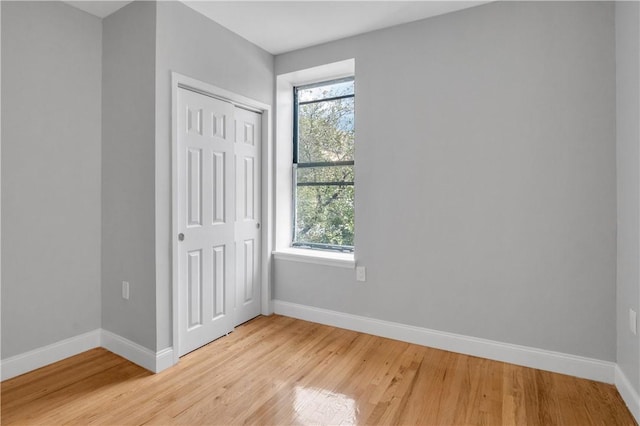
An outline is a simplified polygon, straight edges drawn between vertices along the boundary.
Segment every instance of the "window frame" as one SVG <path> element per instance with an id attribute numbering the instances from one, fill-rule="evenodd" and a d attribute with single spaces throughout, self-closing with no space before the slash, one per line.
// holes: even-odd
<path id="1" fill-rule="evenodd" d="M 353 186 L 355 191 L 355 175 L 354 181 L 328 182 L 311 182 L 301 185 L 297 182 L 298 169 L 303 168 L 326 167 L 352 166 L 355 170 L 355 155 L 352 160 L 340 161 L 319 161 L 315 162 L 301 163 L 298 156 L 299 140 L 299 110 L 300 106 L 314 103 L 325 102 L 347 99 L 353 99 L 353 112 L 355 117 L 355 74 L 350 76 L 323 80 L 308 84 L 293 85 L 293 120 L 292 133 L 293 139 L 292 154 L 292 174 L 291 237 L 291 247 L 297 249 L 306 249 L 349 254 L 353 254 L 355 250 L 355 244 L 351 246 L 321 243 L 300 242 L 296 241 L 297 205 L 297 190 L 298 186 L 325 186 L 329 185 L 338 186 Z M 342 95 L 299 102 L 298 91 L 303 90 L 351 81 L 354 85 L 353 93 L 346 95 Z M 354 229 L 355 227 L 355 212 L 354 214 Z M 352 209 L 355 209 L 355 201 Z M 354 138 L 354 148 L 355 146 L 355 136 Z"/>

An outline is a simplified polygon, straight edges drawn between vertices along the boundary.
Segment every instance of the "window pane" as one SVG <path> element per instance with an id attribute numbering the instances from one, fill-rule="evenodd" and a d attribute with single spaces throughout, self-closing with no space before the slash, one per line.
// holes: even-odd
<path id="1" fill-rule="evenodd" d="M 354 246 L 354 186 L 301 186 L 297 187 L 295 237 L 296 243 L 307 243 L 326 244 L 344 246 Z"/>
<path id="2" fill-rule="evenodd" d="M 298 98 L 299 102 L 305 102 L 315 100 L 354 94 L 354 80 L 348 80 L 336 83 L 334 82 L 324 83 L 317 85 L 312 85 L 299 88 L 298 93 Z"/>
<path id="3" fill-rule="evenodd" d="M 326 183 L 330 182 L 337 183 L 344 182 L 349 183 L 353 183 L 354 179 L 354 173 L 352 164 L 345 166 L 312 167 L 304 168 L 297 168 L 297 183 L 302 185 L 310 183 L 319 183 L 317 182 Z"/>
<path id="4" fill-rule="evenodd" d="M 304 86 L 296 88 L 296 130 L 294 143 L 295 153 L 294 158 L 296 183 L 294 198 L 295 213 L 294 236 L 294 245 L 335 250 L 353 251 L 354 234 L 354 83 L 353 78 Z"/>
<path id="5" fill-rule="evenodd" d="M 313 103 L 300 106 L 298 112 L 298 163 L 308 162 L 345 161 L 353 160 L 354 144 L 354 98 Z"/>

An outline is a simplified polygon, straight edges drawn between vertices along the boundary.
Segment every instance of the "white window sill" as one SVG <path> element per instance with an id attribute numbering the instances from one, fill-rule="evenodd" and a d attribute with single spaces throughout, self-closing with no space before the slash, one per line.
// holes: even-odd
<path id="1" fill-rule="evenodd" d="M 278 260 L 282 260 L 309 263 L 321 265 L 338 267 L 351 269 L 355 268 L 355 261 L 353 253 L 342 253 L 308 249 L 292 248 L 283 248 L 273 252 L 274 258 Z"/>

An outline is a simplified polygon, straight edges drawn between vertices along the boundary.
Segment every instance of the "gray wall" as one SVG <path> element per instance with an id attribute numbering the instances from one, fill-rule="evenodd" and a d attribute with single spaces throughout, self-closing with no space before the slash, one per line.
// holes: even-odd
<path id="1" fill-rule="evenodd" d="M 152 2 L 133 2 L 103 20 L 103 67 L 102 197 L 102 327 L 152 350 L 156 348 L 155 285 L 155 160 L 155 24 L 156 4 Z M 123 300 L 121 290 L 123 281 L 130 281 L 130 300 Z"/>
<path id="2" fill-rule="evenodd" d="M 357 260 L 368 268 L 367 283 L 355 283 L 353 271 L 281 261 L 276 262 L 275 297 L 282 300 L 415 325 L 615 361 L 615 169 L 615 116 L 613 4 L 599 3 L 498 3 L 279 56 L 276 60 L 277 74 L 353 57 L 357 67 Z M 171 346 L 170 179 L 170 71 L 176 71 L 272 105 L 274 65 L 272 56 L 181 4 L 172 2 L 131 4 L 105 20 L 103 33 L 98 19 L 60 3 L 2 2 L 2 359 L 103 326 L 152 350 Z M 638 131 L 629 117 L 638 117 L 637 89 L 638 28 L 637 2 L 618 5 L 618 178 L 620 234 L 638 233 Z M 639 390 L 638 339 L 627 335 L 627 308 L 638 307 L 638 238 L 622 238 L 618 244 L 618 362 Z M 131 300 L 120 297 L 121 280 L 131 281 Z"/>
<path id="3" fill-rule="evenodd" d="M 2 172 L 1 161 L 2 155 L 1 151 L 2 143 L 2 132 L 0 131 L 0 216 L 1 218 L 2 204 L 2 199 L 1 195 L 2 189 L 2 178 L 1 180 Z M 0 308 L 1 310 L 2 292 L 1 290 L 2 286 L 2 252 L 1 248 L 2 244 L 0 242 Z M 0 52 L 0 95 L 2 92 L 2 56 Z M 2 44 L 2 32 L 1 28 L 2 14 L 2 7 L 0 3 L 0 47 Z M 2 357 L 2 343 L 0 338 L 0 360 Z M 1 111 L 1 101 L 0 104 L 0 130 L 2 125 L 1 124 L 2 120 Z M 2 221 L 0 218 L 0 241 L 2 240 L 1 235 L 1 225 Z M 0 336 L 2 335 L 1 328 L 2 321 L 0 317 Z"/>
<path id="4" fill-rule="evenodd" d="M 156 232 L 157 350 L 172 346 L 171 238 L 171 70 L 267 104 L 272 104 L 274 87 L 273 56 L 179 2 L 159 2 L 157 6 L 156 117 Z"/>
<path id="5" fill-rule="evenodd" d="M 2 173 L 2 359 L 100 328 L 100 212 L 101 54 L 101 23 L 99 19 L 59 2 L 1 2 L 2 8 Z"/>
<path id="6" fill-rule="evenodd" d="M 636 2 L 617 2 L 615 13 L 616 23 L 617 129 L 617 159 L 618 225 L 617 253 L 618 257 L 617 282 L 617 362 L 634 387 L 636 392 L 640 392 L 640 340 L 629 331 L 629 308 L 640 312 L 640 192 L 640 129 L 638 121 L 640 116 L 640 4 Z"/>
<path id="7" fill-rule="evenodd" d="M 616 360 L 616 208 L 614 4 L 606 3 L 540 2 L 499 2 L 278 56 L 276 60 L 276 75 L 353 57 L 356 61 L 356 262 L 367 267 L 367 283 L 356 283 L 354 271 L 280 260 L 275 262 L 275 299 L 423 327 L 611 361 Z"/>
<path id="8" fill-rule="evenodd" d="M 8 230 L 2 237 L 2 358 L 10 356 L 101 327 L 153 350 L 171 346 L 171 302 L 170 219 L 171 201 L 170 134 L 171 112 L 170 70 L 179 72 L 271 105 L 273 94 L 273 56 L 178 2 L 134 2 L 101 21 L 59 2 L 2 3 L 3 108 L 10 104 L 11 112 L 3 117 L 2 198 L 2 227 Z M 130 281 L 130 300 L 121 298 L 121 282 Z"/>

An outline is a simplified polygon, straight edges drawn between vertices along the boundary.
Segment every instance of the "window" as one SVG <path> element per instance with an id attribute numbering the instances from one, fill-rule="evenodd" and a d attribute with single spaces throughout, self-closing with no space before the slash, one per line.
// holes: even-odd
<path id="1" fill-rule="evenodd" d="M 302 86 L 294 87 L 293 152 L 293 201 L 294 213 L 293 247 L 298 247 L 353 252 L 354 242 L 354 141 L 355 134 L 354 121 L 354 77 Z"/>

